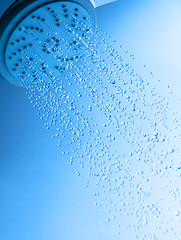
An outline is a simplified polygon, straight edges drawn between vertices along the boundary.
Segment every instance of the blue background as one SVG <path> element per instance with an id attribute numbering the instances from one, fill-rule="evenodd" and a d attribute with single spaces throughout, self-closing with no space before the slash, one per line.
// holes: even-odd
<path id="1" fill-rule="evenodd" d="M 115 239 L 115 228 L 114 223 L 107 224 L 105 220 L 106 215 L 104 207 L 98 209 L 94 207 L 94 200 L 91 193 L 91 188 L 87 190 L 84 189 L 85 180 L 83 176 L 77 177 L 75 170 L 62 160 L 61 153 L 52 139 L 51 134 L 42 127 L 42 123 L 27 97 L 24 89 L 15 87 L 4 80 L 0 78 L 0 239 L 4 240 L 8 240 L 12 239 L 17 240 L 40 240 L 59 239 L 68 240 L 72 239 L 77 240 L 102 240 Z M 96 9 L 98 21 L 98 25 L 110 34 L 120 44 L 131 53 L 135 55 L 137 67 L 146 64 L 150 70 L 154 72 L 156 76 L 160 77 L 165 85 L 171 85 L 175 95 L 175 99 L 179 99 L 180 95 L 181 83 L 180 79 L 181 73 L 181 49 L 180 45 L 181 41 L 181 2 L 178 0 L 150 0 L 146 1 L 140 0 L 128 0 L 120 1 L 103 6 Z M 122 232 L 120 239 L 133 239 L 132 235 L 128 236 L 128 232 Z M 2 13 L 6 7 L 3 0 L 0 0 Z M 175 104 L 179 110 L 179 101 L 175 101 Z"/>

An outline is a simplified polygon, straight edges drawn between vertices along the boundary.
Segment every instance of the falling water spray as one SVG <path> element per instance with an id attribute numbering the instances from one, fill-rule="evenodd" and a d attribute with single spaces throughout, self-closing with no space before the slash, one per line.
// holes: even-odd
<path id="1" fill-rule="evenodd" d="M 113 48 L 114 42 L 107 33 L 102 33 L 96 25 L 96 17 L 94 8 L 91 2 L 86 0 L 62 1 L 33 0 L 29 1 L 16 1 L 5 13 L 1 19 L 0 50 L 0 72 L 4 78 L 15 85 L 25 87 L 29 98 L 33 105 L 37 110 L 47 130 L 52 129 L 52 137 L 62 152 L 63 158 L 71 165 L 79 163 L 76 173 L 79 177 L 84 168 L 88 174 L 86 189 L 91 180 L 95 186 L 95 206 L 105 205 L 108 212 L 107 222 L 116 221 L 118 228 L 117 235 L 121 239 L 121 223 L 125 221 L 125 227 L 134 231 L 136 239 L 180 239 L 181 229 L 180 209 L 181 205 L 179 180 L 181 165 L 179 158 L 180 119 L 177 112 L 172 111 L 166 98 L 160 94 L 155 87 L 152 75 L 144 79 L 133 67 L 127 57 L 127 50 L 123 53 L 121 49 Z M 127 217 L 132 217 L 136 220 L 131 223 Z M 134 57 L 130 55 L 130 59 Z"/>

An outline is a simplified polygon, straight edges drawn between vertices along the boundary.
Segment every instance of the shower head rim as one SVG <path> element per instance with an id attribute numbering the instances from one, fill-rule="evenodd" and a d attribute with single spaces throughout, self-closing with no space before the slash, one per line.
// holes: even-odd
<path id="1" fill-rule="evenodd" d="M 4 79 L 17 86 L 21 86 L 20 82 L 17 81 L 9 72 L 6 66 L 4 57 L 5 55 L 5 51 L 7 43 L 8 40 L 11 35 L 18 24 L 32 12 L 44 5 L 45 5 L 57 2 L 72 2 L 78 4 L 83 7 L 89 12 L 93 26 L 97 25 L 96 24 L 96 16 L 93 4 L 90 0 L 16 0 L 4 13 L 0 19 L 0 23 L 1 27 L 0 32 L 0 74 Z"/>

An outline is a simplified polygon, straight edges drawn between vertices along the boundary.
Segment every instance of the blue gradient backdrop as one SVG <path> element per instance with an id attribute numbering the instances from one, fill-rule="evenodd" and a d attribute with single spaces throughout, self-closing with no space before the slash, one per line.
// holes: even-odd
<path id="1" fill-rule="evenodd" d="M 73 240 L 106 240 L 115 239 L 115 227 L 113 223 L 107 224 L 105 220 L 106 215 L 106 211 L 104 207 L 98 209 L 94 207 L 91 188 L 84 190 L 84 185 L 85 181 L 84 176 L 77 177 L 75 170 L 66 163 L 62 161 L 61 150 L 57 148 L 51 137 L 51 134 L 42 127 L 42 123 L 32 106 L 26 95 L 25 90 L 14 86 L 0 78 L 0 239 L 5 240 Z M 171 84 L 177 100 L 180 96 L 181 84 L 180 78 L 181 74 L 181 0 L 120 0 L 114 3 L 103 6 L 96 9 L 98 20 L 98 25 L 106 31 L 130 52 L 134 54 L 136 59 L 137 65 L 147 64 L 154 73 L 163 79 L 165 85 Z M 133 236 L 128 236 L 123 233 L 119 239 L 124 240 L 131 240 Z M 1 10 L 5 10 L 4 0 L 0 0 Z M 179 100 L 175 104 L 179 107 Z"/>

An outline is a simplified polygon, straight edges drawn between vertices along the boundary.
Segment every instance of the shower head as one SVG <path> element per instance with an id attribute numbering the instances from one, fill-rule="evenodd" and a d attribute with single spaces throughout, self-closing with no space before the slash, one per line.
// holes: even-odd
<path id="1" fill-rule="evenodd" d="M 3 15 L 0 20 L 0 73 L 2 77 L 15 85 L 20 86 L 23 84 L 36 83 L 42 79 L 46 81 L 60 77 L 62 73 L 68 69 L 70 65 L 79 59 L 79 57 L 83 55 L 90 41 L 92 32 L 95 26 L 95 12 L 91 0 L 18 0 L 11 5 Z"/>

